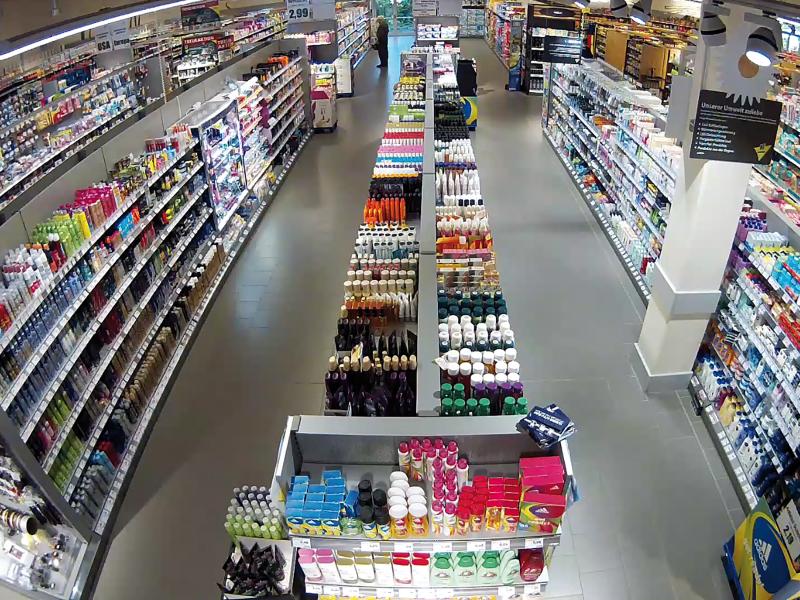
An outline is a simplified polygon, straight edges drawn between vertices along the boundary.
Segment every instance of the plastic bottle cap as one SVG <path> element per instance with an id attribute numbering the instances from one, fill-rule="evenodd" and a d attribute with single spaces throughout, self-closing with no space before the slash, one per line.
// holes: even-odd
<path id="1" fill-rule="evenodd" d="M 471 357 L 472 353 L 470 349 L 468 348 L 462 348 L 459 354 L 460 362 L 464 363 L 465 362 L 469 363 L 470 361 L 471 363 Z"/>
<path id="2" fill-rule="evenodd" d="M 495 364 L 495 374 L 503 374 L 507 373 L 508 367 L 507 363 L 503 359 L 499 359 Z M 505 355 L 502 351 L 500 355 Z"/>
<path id="3" fill-rule="evenodd" d="M 514 373 L 514 374 L 518 374 L 520 370 L 520 366 L 519 362 L 515 361 L 512 361 L 507 364 L 507 370 L 509 374 Z"/>
<path id="4" fill-rule="evenodd" d="M 498 386 L 507 383 L 508 381 L 507 375 L 504 373 L 497 373 L 495 376 L 495 381 Z"/>
<path id="5" fill-rule="evenodd" d="M 444 398 L 452 398 L 453 388 L 452 384 L 448 383 L 443 383 L 440 388 L 441 392 L 441 396 L 444 400 Z"/>
<path id="6" fill-rule="evenodd" d="M 447 367 L 448 373 L 449 376 L 454 377 L 458 375 L 459 373 L 459 364 L 455 362 L 450 362 Z"/>
<path id="7" fill-rule="evenodd" d="M 438 331 L 440 332 L 444 332 L 449 334 L 449 329 L 447 324 L 445 323 L 440 323 L 438 326 Z"/>
<path id="8" fill-rule="evenodd" d="M 513 361 L 516 361 L 517 357 L 517 350 L 514 348 L 509 348 L 505 350 L 505 360 L 509 363 Z"/>
<path id="9" fill-rule="evenodd" d="M 471 375 L 472 371 L 472 367 L 471 363 L 467 362 L 463 363 L 462 362 L 459 368 L 460 370 L 460 375 L 465 377 Z"/>
<path id="10" fill-rule="evenodd" d="M 472 367 L 473 373 L 473 374 L 477 374 L 481 376 L 485 373 L 485 367 L 483 363 L 481 362 L 477 362 L 479 363 L 473 363 Z M 482 382 L 482 377 L 481 380 Z"/>
<path id="11" fill-rule="evenodd" d="M 400 442 L 400 443 L 398 447 L 400 452 L 405 453 L 409 451 L 409 448 L 408 443 L 404 442 Z"/>
<path id="12" fill-rule="evenodd" d="M 483 383 L 486 384 L 491 384 L 495 383 L 495 377 L 492 373 L 487 373 L 483 375 Z"/>
<path id="13" fill-rule="evenodd" d="M 473 411 L 477 409 L 478 405 L 478 401 L 474 398 L 471 398 L 467 400 L 467 407 L 469 411 Z"/>
<path id="14" fill-rule="evenodd" d="M 509 373 L 508 376 L 507 374 L 509 383 L 516 384 L 520 382 L 520 377 L 519 373 Z"/>
<path id="15" fill-rule="evenodd" d="M 482 353 L 478 351 L 472 351 L 470 355 L 470 359 L 473 364 L 481 363 L 482 361 Z"/>
<path id="16" fill-rule="evenodd" d="M 470 376 L 470 383 L 471 387 L 473 387 L 478 384 L 482 383 L 482 374 L 475 373 Z"/>
<path id="17" fill-rule="evenodd" d="M 492 352 L 490 351 L 485 351 L 482 355 L 482 359 L 483 363 L 489 365 L 493 364 L 494 360 L 494 356 Z"/>

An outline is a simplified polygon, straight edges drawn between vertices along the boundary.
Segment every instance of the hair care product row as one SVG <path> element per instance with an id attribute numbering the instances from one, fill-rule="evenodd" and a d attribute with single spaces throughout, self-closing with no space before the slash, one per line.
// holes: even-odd
<path id="1" fill-rule="evenodd" d="M 221 245 L 215 243 L 208 250 L 194 269 L 155 337 L 153 342 L 122 392 L 120 401 L 102 432 L 97 444 L 91 453 L 87 469 L 81 474 L 75 474 L 79 479 L 70 503 L 76 510 L 94 520 L 99 516 L 130 442 L 140 429 L 142 418 L 152 399 L 158 399 L 154 394 L 169 364 L 181 337 L 211 286 L 225 258 L 225 253 Z"/>

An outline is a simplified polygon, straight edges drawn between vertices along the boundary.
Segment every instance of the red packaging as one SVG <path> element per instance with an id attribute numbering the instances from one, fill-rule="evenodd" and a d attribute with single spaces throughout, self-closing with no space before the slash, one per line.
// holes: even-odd
<path id="1" fill-rule="evenodd" d="M 544 557 L 542 549 L 519 549 L 518 555 L 520 566 L 520 576 L 523 581 L 530 582 L 534 582 L 538 580 L 544 568 Z"/>

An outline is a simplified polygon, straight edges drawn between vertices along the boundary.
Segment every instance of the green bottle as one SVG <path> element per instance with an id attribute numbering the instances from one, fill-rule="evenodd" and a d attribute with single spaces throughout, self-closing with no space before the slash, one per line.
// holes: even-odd
<path id="1" fill-rule="evenodd" d="M 456 383 L 453 387 L 453 397 L 456 401 L 460 399 L 464 400 L 466 399 L 465 394 L 465 388 L 464 384 L 460 383 Z"/>
<path id="2" fill-rule="evenodd" d="M 440 390 L 440 396 L 442 399 L 449 398 L 453 398 L 453 388 L 452 384 L 448 383 L 442 383 Z"/>
<path id="3" fill-rule="evenodd" d="M 478 401 L 474 398 L 467 399 L 466 408 L 468 416 L 478 416 Z"/>
<path id="4" fill-rule="evenodd" d="M 443 398 L 441 401 L 441 405 L 440 416 L 453 416 L 453 412 L 454 408 L 453 406 L 454 402 L 452 398 Z"/>
<path id="5" fill-rule="evenodd" d="M 522 397 L 517 399 L 515 407 L 516 413 L 518 415 L 528 415 L 528 402 L 526 398 Z"/>
<path id="6" fill-rule="evenodd" d="M 454 403 L 454 416 L 466 416 L 466 404 L 464 399 L 456 399 Z"/>
<path id="7" fill-rule="evenodd" d="M 504 400 L 502 412 L 503 415 L 512 415 L 516 414 L 515 411 L 516 400 L 512 397 L 508 396 Z"/>
<path id="8" fill-rule="evenodd" d="M 489 398 L 483 398 L 479 400 L 479 405 L 477 411 L 478 416 L 491 416 L 491 404 Z"/>

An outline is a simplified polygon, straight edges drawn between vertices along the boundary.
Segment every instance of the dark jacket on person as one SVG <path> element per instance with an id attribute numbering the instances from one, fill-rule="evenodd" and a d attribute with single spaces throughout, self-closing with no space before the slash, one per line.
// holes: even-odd
<path id="1" fill-rule="evenodd" d="M 389 27 L 387 21 L 379 22 L 376 32 L 377 43 L 376 45 L 380 60 L 380 65 L 385 66 L 388 64 L 388 43 Z"/>

